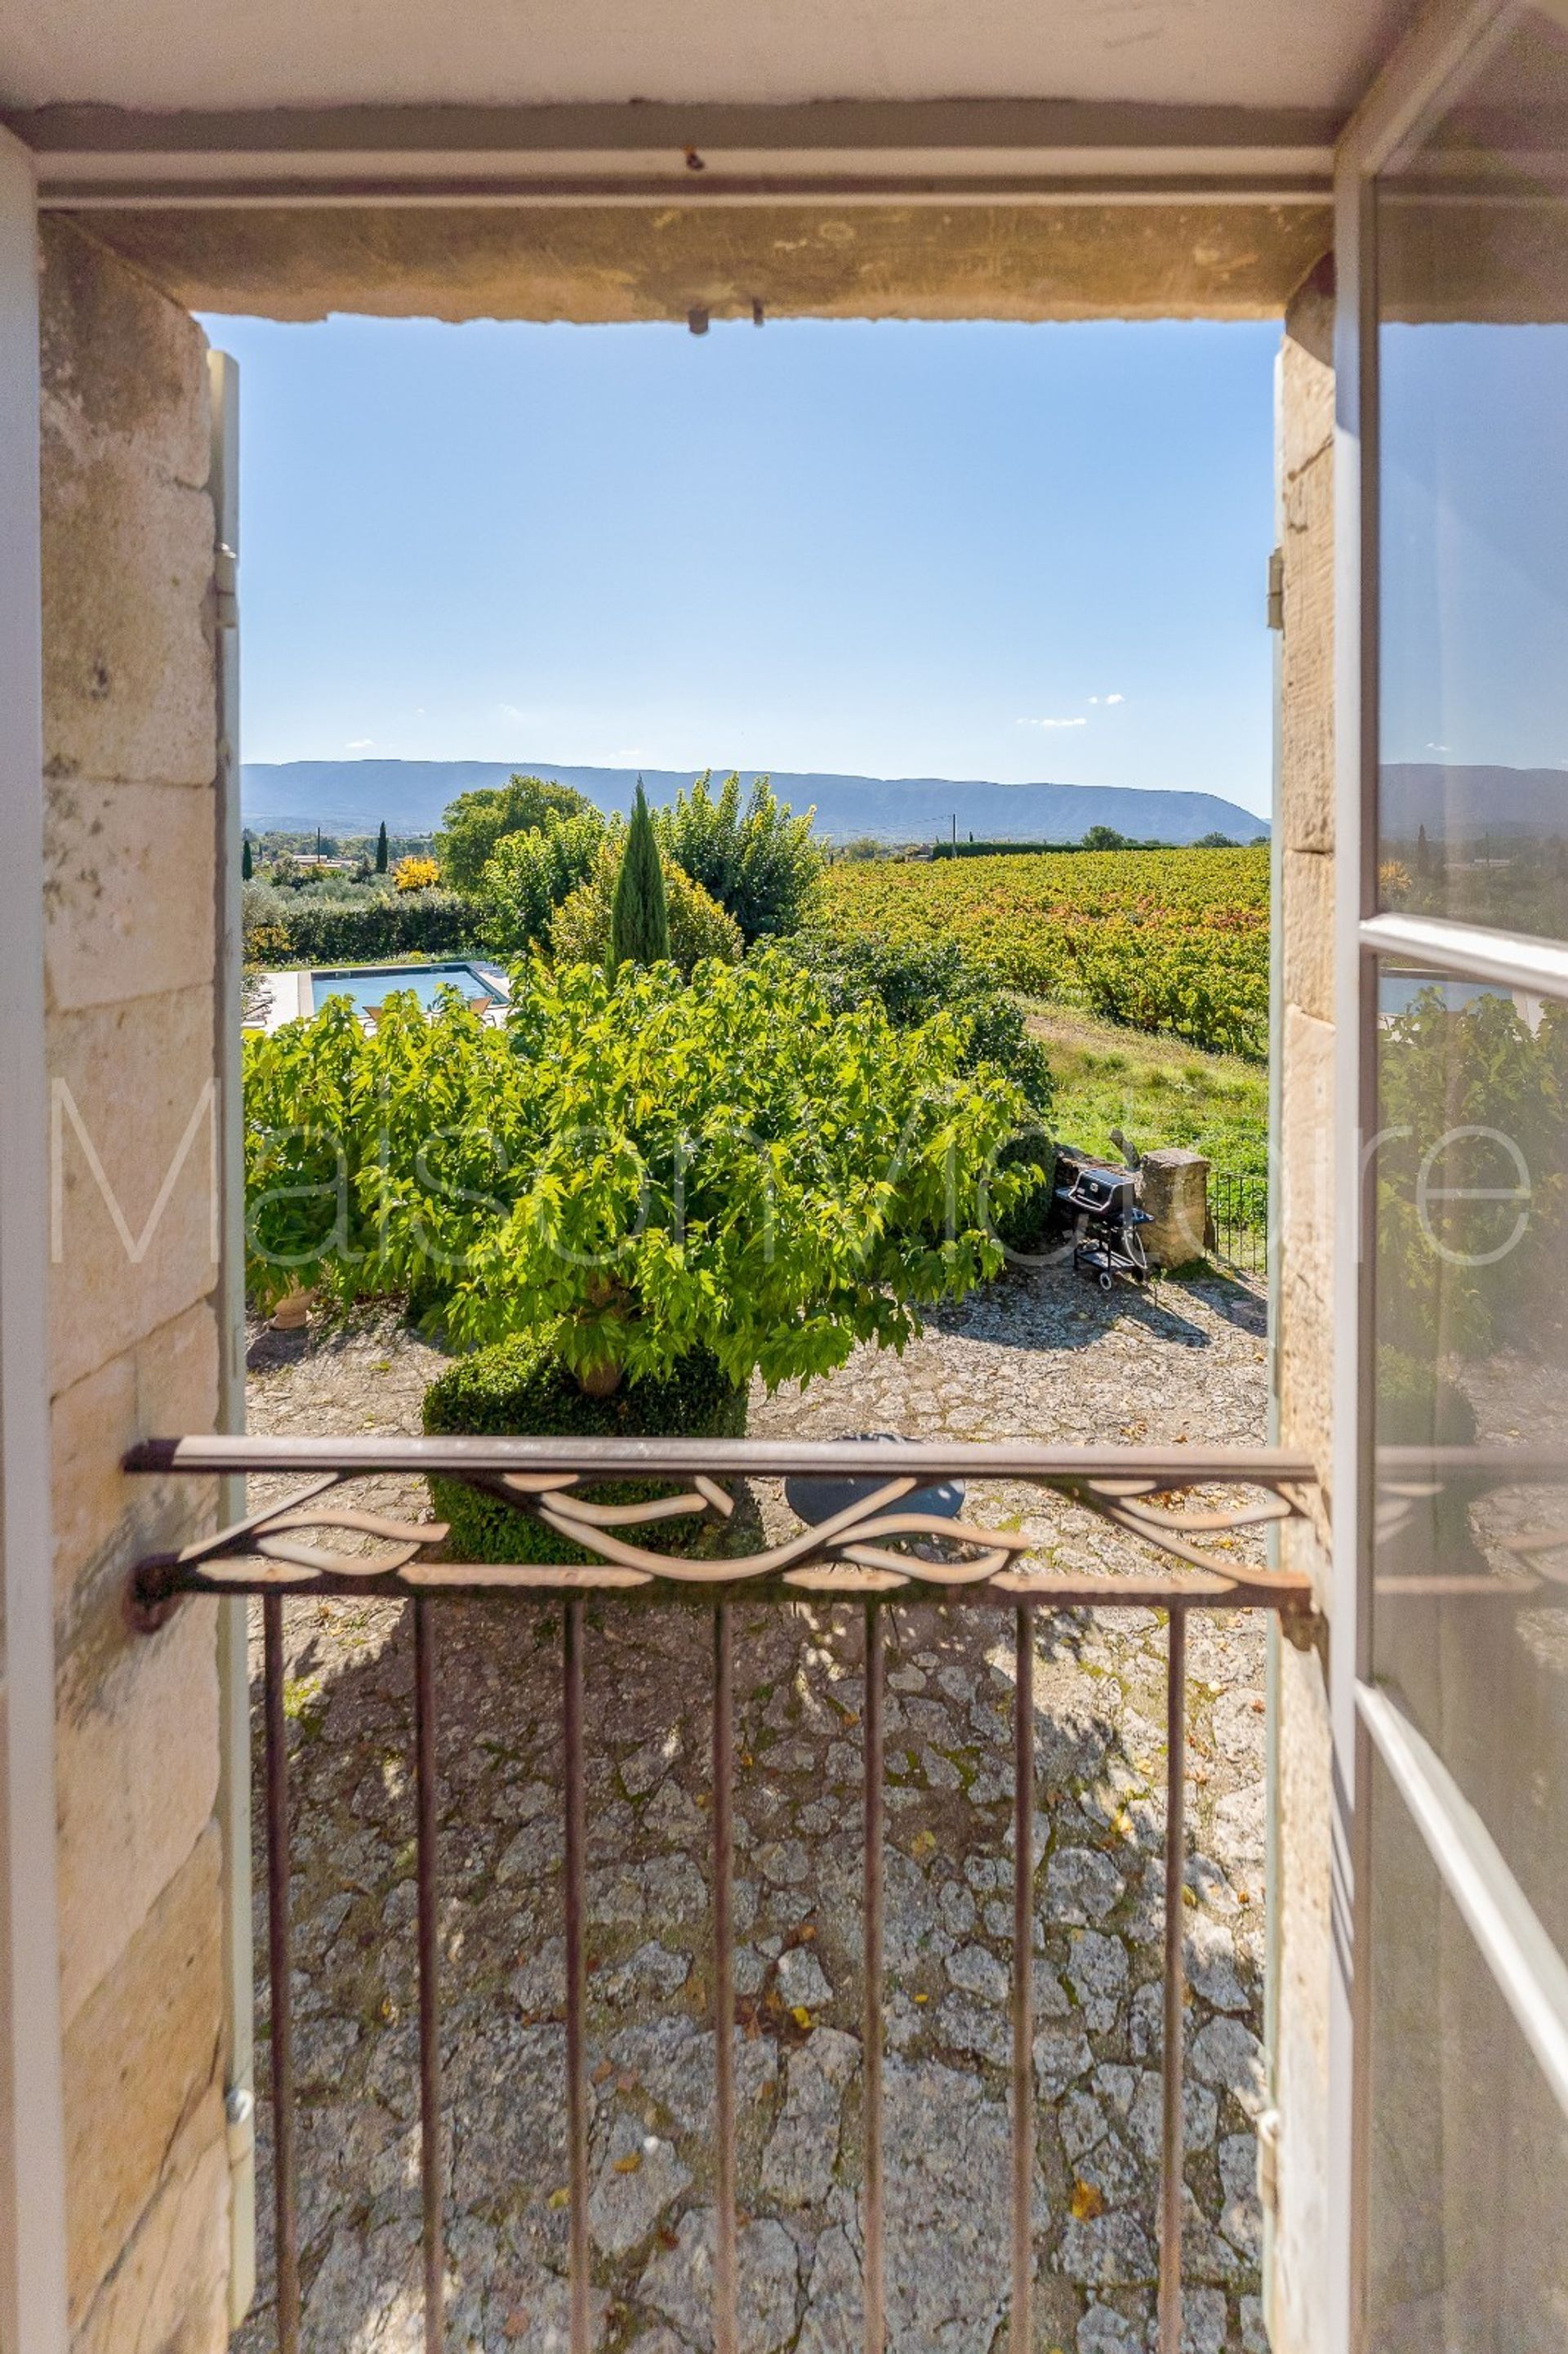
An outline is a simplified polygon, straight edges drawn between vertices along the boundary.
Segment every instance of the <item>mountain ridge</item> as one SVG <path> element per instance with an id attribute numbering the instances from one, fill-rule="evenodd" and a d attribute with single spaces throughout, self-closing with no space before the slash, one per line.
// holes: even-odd
<path id="1" fill-rule="evenodd" d="M 1181 843 L 1220 831 L 1243 843 L 1267 838 L 1267 822 L 1220 796 L 1175 789 L 1080 786 L 1045 781 L 1003 784 L 986 779 L 878 779 L 851 774 L 740 770 L 744 784 L 768 773 L 779 796 L 799 811 L 815 805 L 819 832 L 836 840 L 869 835 L 901 843 L 947 836 L 956 814 L 959 836 L 1021 841 L 1077 841 L 1090 826 L 1103 823 L 1136 838 Z M 372 832 L 384 819 L 394 833 L 433 832 L 446 805 L 461 792 L 502 784 L 513 773 L 535 775 L 574 786 L 607 813 L 629 811 L 639 774 L 654 801 L 665 801 L 694 780 L 691 769 L 618 769 L 546 762 L 418 761 L 365 759 L 242 764 L 241 781 L 243 822 L 256 831 L 298 831 L 318 826 L 331 832 Z"/>

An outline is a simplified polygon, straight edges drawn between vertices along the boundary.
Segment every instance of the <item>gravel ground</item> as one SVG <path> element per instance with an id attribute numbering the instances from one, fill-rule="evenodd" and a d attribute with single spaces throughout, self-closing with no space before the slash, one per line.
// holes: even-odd
<path id="1" fill-rule="evenodd" d="M 1040 2091 L 1035 2344 L 1041 2354 L 1139 2354 L 1153 2344 L 1162 1893 L 1164 1625 L 1152 1612 L 1112 1607 L 1037 1619 L 1036 2073 Z M 860 2340 L 860 1614 L 805 1606 L 736 1613 L 736 1961 L 742 2354 L 858 2354 Z M 889 2339 L 899 2354 L 985 2354 L 1005 2341 L 1008 2262 L 1007 1985 L 1011 1961 L 1012 1617 L 911 1604 L 888 1621 L 885 2087 Z M 299 1603 L 288 1611 L 305 2345 L 314 2354 L 397 2354 L 420 2348 L 410 1629 L 398 1606 Z M 566 2349 L 558 1615 L 543 1606 L 461 1604 L 439 1616 L 443 2051 L 449 2147 L 449 2347 L 466 2354 Z M 707 2354 L 712 2196 L 706 1613 L 594 1608 L 588 1656 L 592 2227 L 597 2340 L 613 2354 Z M 1218 1278 L 1106 1297 L 1059 1271 L 1007 1278 L 938 1320 L 902 1359 L 862 1351 L 832 1380 L 755 1401 L 752 1430 L 1098 1441 L 1255 1442 L 1265 1424 L 1262 1302 Z M 1192 2354 L 1261 2349 L 1253 2122 L 1261 2104 L 1264 1625 L 1247 1613 L 1191 1623 L 1186 2341 Z M 413 1431 L 440 1355 L 393 1320 L 366 1319 L 303 1339 L 260 1334 L 252 1348 L 252 1428 Z M 1044 1559 L 1115 1574 L 1139 1549 L 1091 1516 L 1005 1487 L 970 1494 L 971 1515 L 1026 1527 Z M 258 1918 L 262 2206 L 268 2201 L 266 1921 Z M 257 2312 L 236 2343 L 247 2354 L 276 2345 L 268 2245 Z M 425 1510 L 419 1482 L 382 1479 L 359 1492 L 386 1508 Z M 762 1496 L 765 1526 L 791 1526 L 780 1500 Z"/>

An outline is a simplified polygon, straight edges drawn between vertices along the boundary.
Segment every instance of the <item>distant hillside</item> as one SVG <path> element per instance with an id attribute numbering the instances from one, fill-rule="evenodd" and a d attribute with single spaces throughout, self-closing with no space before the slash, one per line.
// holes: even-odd
<path id="1" fill-rule="evenodd" d="M 1568 833 L 1568 772 L 1561 769 L 1517 769 L 1509 767 L 1390 763 L 1380 771 L 1380 815 L 1383 835 L 1400 839 L 1413 838 L 1423 825 L 1432 841 L 1474 841 L 1489 833 L 1557 838 Z"/>
<path id="2" fill-rule="evenodd" d="M 815 805 L 819 831 L 837 840 L 870 835 L 895 843 L 928 840 L 949 832 L 955 812 L 959 836 L 1075 842 L 1091 826 L 1103 823 L 1136 838 L 1182 844 L 1218 831 L 1243 843 L 1267 835 L 1266 823 L 1216 795 L 1175 790 L 1079 787 L 1048 782 L 1014 784 L 925 778 L 898 779 L 772 771 L 774 790 L 798 811 Z M 448 803 L 463 790 L 500 784 L 514 771 L 543 776 L 576 787 L 607 812 L 630 810 L 638 770 L 575 767 L 544 761 L 432 762 L 365 759 L 245 765 L 242 771 L 243 819 L 254 829 L 295 831 L 316 826 L 333 833 L 370 832 L 384 820 L 394 833 L 413 834 L 433 831 Z M 692 781 L 691 771 L 643 769 L 651 801 L 662 803 Z"/>

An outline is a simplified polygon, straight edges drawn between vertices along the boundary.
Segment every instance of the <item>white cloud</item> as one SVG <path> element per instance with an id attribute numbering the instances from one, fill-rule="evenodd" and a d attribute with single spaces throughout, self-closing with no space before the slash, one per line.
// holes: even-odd
<path id="1" fill-rule="evenodd" d="M 1120 693 L 1112 693 L 1104 699 L 1108 705 L 1121 705 L 1125 700 L 1124 695 Z"/>
<path id="2" fill-rule="evenodd" d="M 1021 726 L 1052 729 L 1081 727 L 1087 726 L 1086 718 L 1082 716 L 1067 717 L 1019 718 L 1014 724 Z"/>
<path id="3" fill-rule="evenodd" d="M 374 748 L 375 739 L 366 738 L 350 740 L 344 748 L 350 751 L 361 751 Z"/>

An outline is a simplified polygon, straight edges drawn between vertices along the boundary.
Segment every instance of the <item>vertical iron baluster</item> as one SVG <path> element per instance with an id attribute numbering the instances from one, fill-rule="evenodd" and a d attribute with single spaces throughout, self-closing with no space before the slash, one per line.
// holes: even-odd
<path id="1" fill-rule="evenodd" d="M 565 1825 L 566 2004 L 569 2207 L 570 2354 L 590 2354 L 589 2302 L 588 2099 L 586 2074 L 585 1855 L 586 1824 L 583 1738 L 583 1604 L 573 1599 L 566 1604 L 563 1690 L 563 1728 L 565 1767 Z"/>
<path id="2" fill-rule="evenodd" d="M 1160 2354 L 1181 2354 L 1182 2305 L 1181 2284 L 1181 2243 L 1184 2135 L 1182 2095 L 1183 2037 L 1183 1919 L 1186 1704 L 1185 1700 L 1185 1614 L 1183 1606 L 1172 1601 L 1169 1614 L 1167 1764 L 1168 1779 L 1163 2007 L 1163 2059 L 1160 2213 L 1161 2230 L 1159 2304 Z"/>
<path id="3" fill-rule="evenodd" d="M 289 1789 L 281 1597 L 270 1594 L 263 1597 L 266 1801 L 268 1837 L 270 2050 L 274 2175 L 276 2299 L 280 2354 L 299 2354 L 301 2322 L 297 2212 L 297 2179 L 291 1994 L 291 1937 L 290 1914 Z"/>
<path id="4" fill-rule="evenodd" d="M 432 1604 L 426 1598 L 414 1602 L 415 1671 L 415 1758 L 416 1776 L 420 2100 L 426 2354 L 444 2354 L 444 2253 L 439 1963 L 436 1874 L 437 1823 L 435 1738 L 436 1712 Z"/>
<path id="5" fill-rule="evenodd" d="M 883 1729 L 883 1636 L 880 1608 L 874 1601 L 865 1603 L 863 1734 L 864 1755 L 864 1928 L 863 2060 L 864 2100 L 864 2172 L 863 2259 L 865 2354 L 885 2354 L 885 2318 L 883 2212 L 883 1986 L 884 1982 Z"/>
<path id="6" fill-rule="evenodd" d="M 1014 1885 L 1012 2091 L 1012 2282 L 1010 2342 L 1012 2354 L 1033 2354 L 1033 2194 L 1036 2144 L 1033 2059 L 1033 1977 L 1034 1773 L 1033 1608 L 1025 1603 L 1016 1612 L 1015 1638 L 1014 1811 Z"/>
<path id="7" fill-rule="evenodd" d="M 719 1604 L 714 1611 L 713 1791 L 714 2013 L 715 2042 L 715 2239 L 714 2259 L 714 2354 L 736 2354 L 737 2327 L 732 1901 L 734 1744 L 733 1732 L 733 1651 L 730 1605 Z"/>

